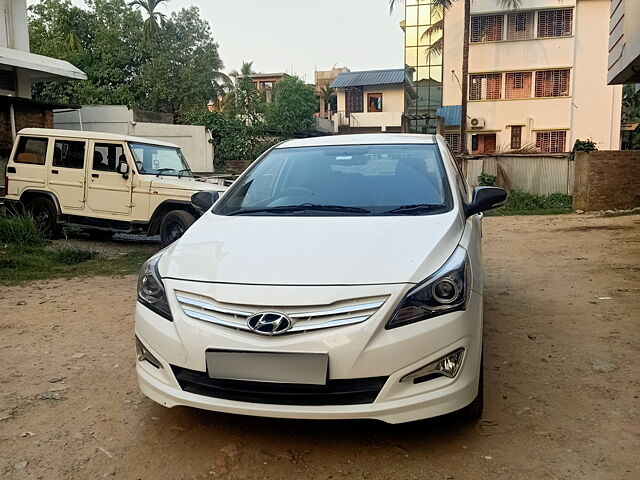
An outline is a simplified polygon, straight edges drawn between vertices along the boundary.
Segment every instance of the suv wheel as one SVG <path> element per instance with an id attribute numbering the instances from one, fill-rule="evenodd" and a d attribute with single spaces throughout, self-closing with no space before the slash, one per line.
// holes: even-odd
<path id="1" fill-rule="evenodd" d="M 195 221 L 195 217 L 189 212 L 182 210 L 172 210 L 163 217 L 160 227 L 160 235 L 163 246 L 167 246 L 180 238 L 184 233 Z"/>
<path id="2" fill-rule="evenodd" d="M 26 207 L 27 210 L 32 216 L 38 229 L 44 237 L 49 238 L 54 237 L 58 231 L 57 218 L 58 220 L 57 210 L 54 204 L 50 199 L 43 197 L 37 197 L 29 202 Z"/>

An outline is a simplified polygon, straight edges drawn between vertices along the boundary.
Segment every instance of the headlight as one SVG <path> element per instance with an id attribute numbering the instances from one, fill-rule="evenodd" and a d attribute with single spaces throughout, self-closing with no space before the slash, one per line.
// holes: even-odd
<path id="1" fill-rule="evenodd" d="M 138 280 L 138 301 L 156 313 L 171 321 L 173 320 L 169 307 L 164 286 L 158 271 L 157 265 L 159 260 L 164 252 L 164 250 L 149 258 L 143 265 Z"/>
<path id="2" fill-rule="evenodd" d="M 466 250 L 462 247 L 458 247 L 444 265 L 434 274 L 408 292 L 392 316 L 385 328 L 390 329 L 409 324 L 458 310 L 465 310 L 470 288 L 471 272 Z"/>

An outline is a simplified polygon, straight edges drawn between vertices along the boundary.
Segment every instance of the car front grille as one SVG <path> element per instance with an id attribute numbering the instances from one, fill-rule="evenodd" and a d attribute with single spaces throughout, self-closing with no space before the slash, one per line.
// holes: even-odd
<path id="1" fill-rule="evenodd" d="M 176 297 L 184 313 L 192 318 L 241 331 L 251 331 L 247 322 L 252 315 L 262 312 L 280 312 L 288 316 L 294 325 L 286 334 L 300 333 L 309 331 L 360 323 L 365 321 L 369 318 L 383 305 L 387 298 L 382 296 L 347 300 L 336 302 L 330 305 L 316 306 L 282 307 L 251 305 L 241 305 L 222 303 L 217 301 L 212 298 L 176 290 Z"/>
<path id="2" fill-rule="evenodd" d="M 386 381 L 388 377 L 375 377 L 369 378 L 329 380 L 326 385 L 312 385 L 290 384 L 214 379 L 210 378 L 206 372 L 194 371 L 172 365 L 173 372 L 183 391 L 205 396 L 242 402 L 268 404 L 318 406 L 368 404 L 373 403 Z"/>

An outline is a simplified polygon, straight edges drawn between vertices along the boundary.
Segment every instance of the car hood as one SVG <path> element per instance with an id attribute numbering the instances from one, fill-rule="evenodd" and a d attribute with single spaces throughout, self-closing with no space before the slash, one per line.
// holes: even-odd
<path id="1" fill-rule="evenodd" d="M 153 176 L 153 177 L 150 183 L 151 189 L 162 190 L 162 189 L 181 190 L 192 192 L 207 190 L 212 190 L 221 192 L 226 190 L 228 188 L 221 185 L 198 181 L 189 177 L 183 177 L 179 178 L 175 176 Z"/>
<path id="2" fill-rule="evenodd" d="M 442 266 L 457 246 L 464 228 L 464 220 L 454 211 L 445 214 L 426 216 L 374 216 L 366 217 L 344 216 L 277 216 L 218 216 L 209 212 L 199 219 L 163 256 L 159 263 L 161 277 L 197 281 L 227 283 L 270 285 L 369 285 L 374 284 L 419 282 Z"/>

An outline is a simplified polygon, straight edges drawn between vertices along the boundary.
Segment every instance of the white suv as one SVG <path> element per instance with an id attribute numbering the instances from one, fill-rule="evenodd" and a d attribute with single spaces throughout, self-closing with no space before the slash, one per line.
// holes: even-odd
<path id="1" fill-rule="evenodd" d="M 167 245 L 179 238 L 201 213 L 191 202 L 192 195 L 200 191 L 208 191 L 212 202 L 226 187 L 195 180 L 178 146 L 172 144 L 149 139 L 95 132 L 30 128 L 19 131 L 6 169 L 5 202 L 16 209 L 24 207 L 31 212 L 43 233 L 54 236 L 62 224 L 69 223 L 81 226 L 97 236 L 107 237 L 117 232 L 160 234 L 163 244 Z"/>
<path id="2" fill-rule="evenodd" d="M 273 148 L 251 166 L 218 201 L 181 239 L 145 263 L 139 279 L 135 324 L 138 384 L 147 396 L 166 407 L 181 405 L 241 414 L 309 419 L 372 418 L 395 424 L 462 410 L 468 417 L 477 418 L 482 410 L 483 269 L 481 255 L 481 211 L 499 206 L 507 196 L 502 189 L 482 187 L 472 193 L 441 136 L 380 134 L 329 137 L 288 141 Z"/>

